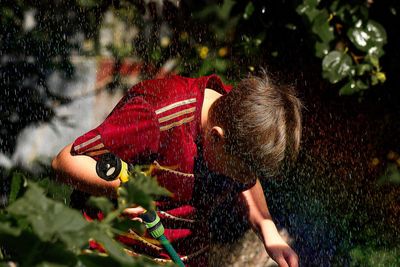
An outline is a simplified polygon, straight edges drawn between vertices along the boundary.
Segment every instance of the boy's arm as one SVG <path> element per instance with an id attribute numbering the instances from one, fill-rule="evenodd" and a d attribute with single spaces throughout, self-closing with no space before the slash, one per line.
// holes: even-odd
<path id="1" fill-rule="evenodd" d="M 66 183 L 79 190 L 84 191 L 97 196 L 106 196 L 114 198 L 116 197 L 116 192 L 115 188 L 119 187 L 120 182 L 118 179 L 114 181 L 109 182 L 99 177 L 96 172 L 96 161 L 91 157 L 83 155 L 71 155 L 71 150 L 72 144 L 68 144 L 52 161 L 52 167 L 56 172 L 57 180 Z"/>
<path id="2" fill-rule="evenodd" d="M 249 213 L 249 221 L 252 227 L 262 240 L 265 248 L 270 256 L 277 262 L 280 267 L 287 266 L 294 267 L 298 267 L 298 256 L 280 236 L 269 212 L 263 190 L 259 181 L 257 180 L 256 184 L 246 191 L 242 192 L 242 196 L 247 204 Z"/>

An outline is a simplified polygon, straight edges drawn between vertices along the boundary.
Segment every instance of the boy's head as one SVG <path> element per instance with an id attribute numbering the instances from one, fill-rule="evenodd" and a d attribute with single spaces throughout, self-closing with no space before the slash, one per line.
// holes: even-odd
<path id="1" fill-rule="evenodd" d="M 236 179 L 246 182 L 255 177 L 261 177 L 275 172 L 285 157 L 294 159 L 298 153 L 301 133 L 301 103 L 290 86 L 279 86 L 264 73 L 263 77 L 252 76 L 242 80 L 232 91 L 216 100 L 209 110 L 208 121 L 204 136 L 204 152 L 206 160 L 212 169 Z"/>

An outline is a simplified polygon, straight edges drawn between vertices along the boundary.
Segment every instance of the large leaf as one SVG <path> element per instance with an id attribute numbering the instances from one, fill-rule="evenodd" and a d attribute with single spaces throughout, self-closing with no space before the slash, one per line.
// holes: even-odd
<path id="1" fill-rule="evenodd" d="M 328 43 L 334 39 L 334 35 L 333 30 L 329 23 L 329 15 L 327 11 L 328 10 L 321 10 L 315 17 L 312 26 L 312 32 L 318 36 L 322 42 L 327 43 Z"/>
<path id="2" fill-rule="evenodd" d="M 123 187 L 119 188 L 120 202 L 122 199 L 125 203 L 125 205 L 136 204 L 141 206 L 146 209 L 154 208 L 152 206 L 153 196 L 170 196 L 171 194 L 168 190 L 158 185 L 156 178 L 148 176 L 144 174 L 137 168 L 132 174 L 128 182 L 123 184 Z"/>
<path id="3" fill-rule="evenodd" d="M 133 258 L 129 256 L 124 252 L 123 247 L 122 245 L 104 233 L 98 232 L 95 239 L 98 243 L 99 241 L 105 249 L 108 255 L 118 261 L 124 264 L 131 264 L 134 262 Z"/>
<path id="4" fill-rule="evenodd" d="M 322 62 L 323 77 L 328 79 L 332 83 L 336 83 L 340 81 L 344 78 L 350 75 L 353 67 L 351 58 L 348 54 L 337 51 L 332 51 L 325 56 Z"/>
<path id="5" fill-rule="evenodd" d="M 378 56 L 383 55 L 383 51 L 382 47 L 387 41 L 387 37 L 386 32 L 382 25 L 374 21 L 370 20 L 365 23 L 360 22 L 356 23 L 356 27 L 350 28 L 347 33 L 348 36 L 352 43 L 360 50 L 364 52 Z"/>
<path id="6" fill-rule="evenodd" d="M 302 4 L 297 7 L 296 12 L 301 15 L 305 15 L 308 19 L 311 23 L 312 22 L 319 12 L 317 8 L 318 4 L 319 4 L 320 0 L 304 0 Z"/>
<path id="7" fill-rule="evenodd" d="M 88 241 L 88 233 L 89 223 L 85 221 L 80 212 L 69 208 L 63 204 L 47 198 L 44 195 L 44 190 L 31 182 L 27 191 L 24 196 L 16 201 L 7 208 L 8 212 L 13 215 L 24 216 L 28 222 L 32 225 L 33 230 L 42 241 L 51 241 L 58 238 L 62 240 L 70 246 L 74 246 L 79 247 Z"/>

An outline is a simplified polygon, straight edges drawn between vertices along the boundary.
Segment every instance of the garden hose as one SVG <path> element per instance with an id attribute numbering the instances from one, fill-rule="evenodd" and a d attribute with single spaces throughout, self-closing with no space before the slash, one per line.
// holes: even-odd
<path id="1" fill-rule="evenodd" d="M 121 183 L 125 183 L 129 180 L 129 176 L 128 172 L 130 169 L 130 165 L 129 165 L 113 154 L 107 153 L 98 160 L 96 164 L 96 172 L 98 176 L 107 181 L 112 181 L 116 179 L 120 179 Z M 154 210 L 148 211 L 146 210 L 143 214 L 139 216 L 142 220 L 146 228 L 151 236 L 159 241 L 165 249 L 171 258 L 174 263 L 181 267 L 185 267 L 181 259 L 169 241 L 164 234 L 164 228 L 158 215 Z"/>
<path id="2" fill-rule="evenodd" d="M 141 215 L 139 216 L 143 221 L 150 235 L 161 243 L 171 258 L 173 262 L 177 264 L 180 267 L 184 267 L 184 265 L 181 259 L 169 241 L 164 234 L 164 228 L 158 215 L 155 211 L 146 211 Z"/>

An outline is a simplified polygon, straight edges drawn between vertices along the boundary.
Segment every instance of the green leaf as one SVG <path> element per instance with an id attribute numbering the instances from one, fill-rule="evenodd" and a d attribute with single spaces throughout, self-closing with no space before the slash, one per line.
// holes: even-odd
<path id="1" fill-rule="evenodd" d="M 323 77 L 327 79 L 332 83 L 336 83 L 340 81 L 344 78 L 350 75 L 353 67 L 352 65 L 352 61 L 351 57 L 347 54 L 337 51 L 332 51 L 325 56 L 322 62 Z"/>
<path id="2" fill-rule="evenodd" d="M 355 93 L 357 91 L 356 88 L 355 82 L 353 80 L 349 82 L 344 85 L 339 91 L 339 95 L 351 95 Z"/>
<path id="3" fill-rule="evenodd" d="M 374 55 L 381 56 L 383 53 L 382 47 L 387 41 L 387 37 L 386 32 L 382 25 L 374 21 L 370 20 L 363 24 L 360 20 L 356 25 L 358 26 L 348 29 L 347 35 L 353 44 L 360 50 L 364 52 L 367 52 Z"/>
<path id="4" fill-rule="evenodd" d="M 296 12 L 301 15 L 307 17 L 307 19 L 310 21 L 308 22 L 312 22 L 318 14 L 319 12 L 317 8 L 318 4 L 319 4 L 320 0 L 304 0 L 303 3 L 296 8 Z"/>
<path id="5" fill-rule="evenodd" d="M 16 200 L 17 196 L 21 189 L 21 186 L 23 178 L 23 174 L 18 172 L 15 172 L 13 175 L 11 183 L 9 199 L 9 204 L 13 203 Z"/>
<path id="6" fill-rule="evenodd" d="M 384 174 L 382 175 L 378 181 L 379 184 L 389 183 L 400 184 L 400 171 L 397 167 L 396 164 L 390 163 L 392 164 L 388 164 L 387 169 L 386 169 Z"/>
<path id="7" fill-rule="evenodd" d="M 96 236 L 96 241 L 102 244 L 109 256 L 120 262 L 124 264 L 131 264 L 134 262 L 132 258 L 125 253 L 123 249 L 123 246 L 107 235 L 99 232 Z"/>
<path id="8" fill-rule="evenodd" d="M 119 193 L 126 206 L 127 205 L 136 204 L 141 206 L 146 209 L 152 208 L 153 196 L 170 196 L 171 194 L 168 190 L 158 185 L 158 183 L 155 177 L 147 176 L 137 167 L 132 173 L 130 178 L 128 182 L 124 183 L 119 189 Z"/>
<path id="9" fill-rule="evenodd" d="M 214 61 L 214 66 L 217 71 L 221 72 L 225 72 L 227 68 L 228 64 L 227 60 L 223 59 L 216 58 Z"/>
<path id="10" fill-rule="evenodd" d="M 20 235 L 21 233 L 21 229 L 10 226 L 12 225 L 8 222 L 3 222 L 5 223 L 0 223 L 0 237 L 5 234 L 8 235 L 10 235 L 16 237 Z"/>
<path id="11" fill-rule="evenodd" d="M 372 64 L 360 64 L 356 65 L 356 71 L 357 75 L 361 76 L 365 74 L 367 72 L 373 71 L 371 70 L 373 69 L 371 65 Z"/>
<path id="12" fill-rule="evenodd" d="M 318 36 L 322 42 L 328 43 L 334 39 L 334 34 L 333 29 L 330 25 L 329 22 L 329 15 L 327 11 L 328 10 L 323 10 L 319 11 L 314 20 L 312 23 L 312 32 Z"/>
<path id="13" fill-rule="evenodd" d="M 330 46 L 329 47 L 329 43 L 321 42 L 316 42 L 315 45 L 315 55 L 320 58 L 322 58 L 326 55 L 328 54 Z"/>
<path id="14" fill-rule="evenodd" d="M 218 9 L 217 10 L 218 17 L 219 17 L 223 20 L 229 20 L 230 16 L 229 16 L 233 7 L 236 3 L 235 1 L 231 0 L 224 0 L 223 5 Z"/>
<path id="15" fill-rule="evenodd" d="M 128 218 L 119 218 L 121 217 L 117 218 L 112 222 L 112 227 L 121 231 L 126 232 L 131 229 L 135 231 L 135 232 L 139 234 L 143 234 L 145 230 L 144 224 L 138 221 L 132 220 Z"/>
<path id="16" fill-rule="evenodd" d="M 114 205 L 113 204 L 108 198 L 104 197 L 95 197 L 93 196 L 89 198 L 88 203 L 91 206 L 95 207 L 99 209 L 106 215 L 114 209 Z"/>
<path id="17" fill-rule="evenodd" d="M 97 1 L 95 0 L 78 0 L 78 4 L 82 6 L 83 7 L 95 7 L 97 5 Z"/>
<path id="18" fill-rule="evenodd" d="M 380 83 L 384 83 L 386 81 L 386 77 L 385 73 L 381 72 L 373 72 L 371 75 L 371 81 L 372 85 L 376 85 Z"/>
<path id="19" fill-rule="evenodd" d="M 11 214 L 25 217 L 27 221 L 31 224 L 34 231 L 42 241 L 50 241 L 55 239 L 59 239 L 72 247 L 79 247 L 86 243 L 89 238 L 88 233 L 88 222 L 84 220 L 80 212 L 69 208 L 63 204 L 47 198 L 44 195 L 44 190 L 33 183 L 29 183 L 27 191 L 24 196 L 20 198 L 8 207 L 7 211 Z"/>
<path id="20" fill-rule="evenodd" d="M 362 90 L 368 89 L 369 87 L 369 85 L 361 80 L 356 80 L 356 85 L 357 89 Z"/>
<path id="21" fill-rule="evenodd" d="M 381 72 L 378 72 L 375 74 L 377 78 L 379 81 L 379 82 L 384 83 L 386 81 L 386 77 L 385 73 Z"/>
<path id="22" fill-rule="evenodd" d="M 246 5 L 245 10 L 243 14 L 243 18 L 246 20 L 249 19 L 254 12 L 255 9 L 253 4 L 254 3 L 250 2 Z"/>

